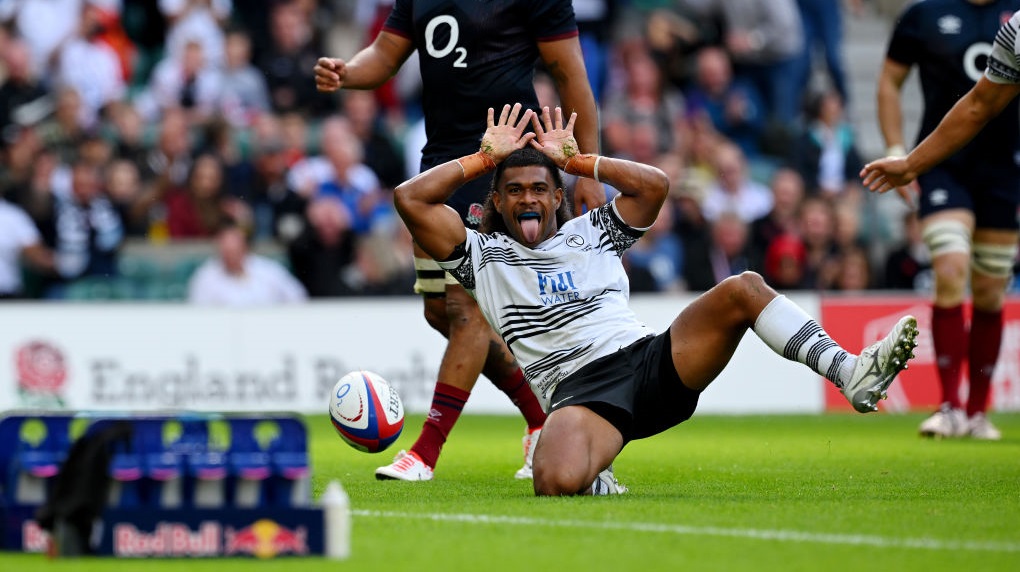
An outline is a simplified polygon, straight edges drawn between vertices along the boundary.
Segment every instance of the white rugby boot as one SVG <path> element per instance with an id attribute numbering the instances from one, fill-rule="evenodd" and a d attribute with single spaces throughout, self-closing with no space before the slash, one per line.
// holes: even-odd
<path id="1" fill-rule="evenodd" d="M 918 333 L 916 317 L 906 316 L 899 320 L 885 338 L 864 349 L 858 357 L 850 378 L 841 388 L 841 392 L 857 412 L 867 413 L 877 410 L 877 402 L 887 397 L 886 391 L 899 372 L 907 368 L 907 361 L 913 357 L 913 349 L 917 346 L 916 337 Z"/>
<path id="2" fill-rule="evenodd" d="M 1002 435 L 1000 431 L 988 420 L 985 414 L 978 412 L 969 418 L 967 424 L 967 434 L 974 439 L 987 440 L 1000 440 Z"/>
<path id="3" fill-rule="evenodd" d="M 947 403 L 943 403 L 938 410 L 922 422 L 919 428 L 920 435 L 925 437 L 942 438 L 953 438 L 969 434 L 969 425 L 965 412 L 961 409 L 952 407 Z"/>
<path id="4" fill-rule="evenodd" d="M 514 478 L 524 480 L 533 478 L 533 462 L 534 454 L 541 432 L 541 428 L 532 431 L 528 431 L 522 439 L 522 444 L 524 456 L 524 464 L 521 469 L 517 470 Z"/>
<path id="5" fill-rule="evenodd" d="M 433 479 L 433 469 L 425 464 L 417 454 L 412 451 L 406 452 L 402 450 L 395 456 L 393 463 L 389 465 L 377 468 L 375 472 L 376 479 L 383 480 L 426 481 Z"/>
<path id="6" fill-rule="evenodd" d="M 591 487 L 592 495 L 596 496 L 618 494 L 623 494 L 627 492 L 628 488 L 616 479 L 613 470 L 613 466 L 611 465 L 598 474 Z"/>

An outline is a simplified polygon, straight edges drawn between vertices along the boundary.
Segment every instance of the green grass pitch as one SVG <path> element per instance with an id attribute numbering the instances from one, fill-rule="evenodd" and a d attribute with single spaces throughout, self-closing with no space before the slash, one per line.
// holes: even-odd
<path id="1" fill-rule="evenodd" d="M 324 415 L 309 417 L 315 496 L 331 478 L 343 482 L 354 508 L 352 558 L 339 563 L 316 558 L 174 560 L 48 559 L 39 555 L 0 553 L 3 570 L 162 571 L 442 570 L 519 571 L 528 570 L 748 570 L 763 571 L 818 570 L 1020 571 L 1020 414 L 992 414 L 1006 437 L 1000 442 L 924 440 L 915 433 L 921 414 L 726 416 L 701 415 L 661 435 L 629 445 L 615 463 L 617 475 L 631 490 L 624 496 L 603 498 L 534 498 L 530 482 L 512 479 L 520 463 L 521 420 L 510 417 L 465 415 L 449 440 L 432 483 L 377 482 L 372 470 L 390 461 L 393 453 L 412 444 L 424 418 L 410 415 L 400 440 L 389 450 L 378 455 L 361 454 L 341 442 Z"/>

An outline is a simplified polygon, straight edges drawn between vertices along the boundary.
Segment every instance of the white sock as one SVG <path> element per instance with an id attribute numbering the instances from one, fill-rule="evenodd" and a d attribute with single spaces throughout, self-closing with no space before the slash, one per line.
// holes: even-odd
<path id="1" fill-rule="evenodd" d="M 841 388 L 849 380 L 857 360 L 856 356 L 847 352 L 828 336 L 821 326 L 802 309 L 783 295 L 779 295 L 766 306 L 756 320 L 752 330 L 774 351 L 787 359 L 805 364 Z"/>

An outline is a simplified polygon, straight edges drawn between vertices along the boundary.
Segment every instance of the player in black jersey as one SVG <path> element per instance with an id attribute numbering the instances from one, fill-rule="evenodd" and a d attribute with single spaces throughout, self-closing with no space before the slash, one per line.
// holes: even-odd
<path id="1" fill-rule="evenodd" d="M 749 328 L 779 355 L 805 364 L 837 385 L 857 412 L 871 412 L 911 356 L 917 332 L 915 318 L 903 316 L 887 336 L 856 356 L 845 351 L 805 312 L 750 271 L 726 279 L 687 305 L 664 332 L 657 334 L 639 321 L 628 306 L 629 290 L 621 256 L 654 222 L 667 196 L 670 181 L 660 169 L 632 161 L 578 152 L 572 133 L 575 115 L 564 124 L 561 110 L 545 108 L 532 133 L 523 133 L 532 113 L 506 105 L 496 121 L 491 108 L 480 151 L 432 168 L 399 186 L 395 192 L 396 207 L 416 241 L 475 295 L 487 319 L 505 338 L 524 367 L 534 391 L 547 402 L 550 412 L 534 457 L 534 490 L 537 495 L 607 494 L 621 492 L 617 482 L 603 473 L 629 441 L 654 435 L 685 421 L 693 414 L 701 394 L 726 366 Z M 559 172 L 605 181 L 620 192 L 610 203 L 573 219 L 562 213 L 563 190 Z M 492 173 L 492 192 L 486 207 L 488 228 L 483 233 L 466 227 L 444 201 L 462 185 Z"/>
<path id="2" fill-rule="evenodd" d="M 991 123 L 983 130 L 974 129 L 968 142 L 960 139 L 957 150 L 940 165 L 916 177 L 921 191 L 919 208 L 924 239 L 932 253 L 935 284 L 932 318 L 932 333 L 943 403 L 938 410 L 921 424 L 920 433 L 926 436 L 998 439 L 1001 433 L 986 418 L 991 377 L 998 359 L 1003 327 L 1002 308 L 1017 251 L 1018 226 L 1017 209 L 1020 204 L 1020 128 L 1017 121 L 1018 104 L 998 91 L 993 103 L 1011 119 Z M 901 113 L 900 88 L 913 66 L 918 67 L 925 104 L 918 142 L 932 133 L 962 95 L 969 92 L 983 76 L 997 73 L 992 42 L 998 31 L 1020 7 L 1020 0 L 921 0 L 910 5 L 897 21 L 878 83 L 878 119 L 891 156 L 904 155 Z M 970 386 L 965 408 L 960 394 L 962 361 L 968 360 Z M 968 333 L 963 308 L 969 280 L 973 309 Z M 987 86 L 981 85 L 978 95 L 987 95 Z M 1012 44 L 1015 37 L 995 39 Z M 1009 60 L 1015 59 L 1011 46 Z"/>
<path id="3" fill-rule="evenodd" d="M 421 171 L 475 151 L 485 127 L 485 111 L 506 101 L 522 101 L 529 109 L 538 107 L 533 83 L 534 67 L 540 59 L 553 79 L 564 106 L 586 118 L 578 126 L 578 141 L 583 152 L 599 152 L 598 115 L 584 65 L 572 4 L 569 0 L 397 0 L 384 26 L 372 44 L 348 60 L 321 57 L 315 68 L 317 88 L 325 92 L 343 88 L 374 89 L 390 78 L 416 49 L 420 56 L 426 136 Z M 531 478 L 531 458 L 545 415 L 528 386 L 515 360 L 481 315 L 473 299 L 416 245 L 415 262 L 419 277 L 414 289 L 425 297 L 425 319 L 448 339 L 430 412 L 419 438 L 408 453 L 401 452 L 395 462 L 376 471 L 378 479 L 430 480 L 442 446 L 481 372 L 512 398 L 525 417 L 529 429 L 524 439 L 525 463 L 515 476 Z M 487 180 L 476 180 L 448 199 L 468 227 L 477 227 L 488 190 Z M 573 205 L 577 212 L 597 207 L 605 201 L 603 186 L 592 180 L 580 180 L 574 188 Z"/>

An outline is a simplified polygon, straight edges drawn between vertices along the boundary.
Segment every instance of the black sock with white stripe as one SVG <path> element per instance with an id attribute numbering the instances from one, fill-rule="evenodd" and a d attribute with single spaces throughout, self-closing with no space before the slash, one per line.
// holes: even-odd
<path id="1" fill-rule="evenodd" d="M 856 356 L 847 352 L 831 339 L 818 323 L 799 307 L 781 294 L 771 301 L 756 319 L 753 329 L 758 336 L 774 351 L 787 359 L 805 364 L 841 388 L 849 380 L 857 360 Z"/>

